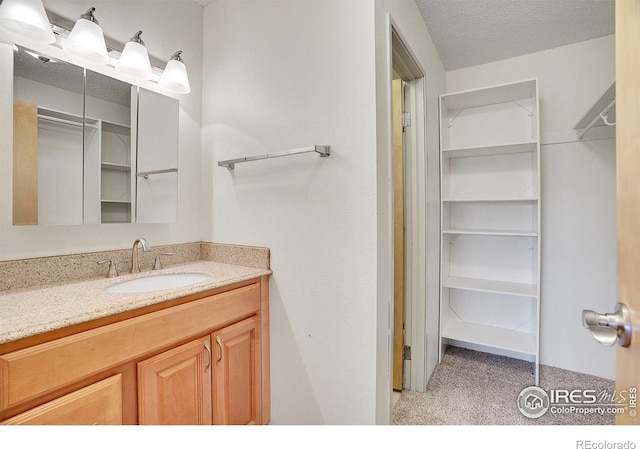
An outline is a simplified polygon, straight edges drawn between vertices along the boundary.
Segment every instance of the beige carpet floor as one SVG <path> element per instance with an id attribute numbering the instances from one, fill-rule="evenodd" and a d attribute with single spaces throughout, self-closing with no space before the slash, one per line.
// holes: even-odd
<path id="1" fill-rule="evenodd" d="M 616 417 L 612 414 L 582 413 L 551 413 L 551 409 L 540 418 L 532 419 L 523 416 L 517 406 L 517 398 L 521 391 L 534 383 L 533 364 L 529 362 L 450 346 L 444 356 L 442 363 L 437 366 L 424 393 L 404 391 L 394 407 L 392 423 L 399 425 L 613 425 Z M 542 365 L 540 369 L 540 386 L 544 389 L 588 389 L 595 390 L 598 396 L 604 391 L 614 393 L 616 382 L 609 380 Z"/>

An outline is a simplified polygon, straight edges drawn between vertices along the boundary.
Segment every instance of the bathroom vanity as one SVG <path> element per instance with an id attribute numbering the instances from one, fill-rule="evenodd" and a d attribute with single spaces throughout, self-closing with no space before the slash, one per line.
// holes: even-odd
<path id="1" fill-rule="evenodd" d="M 10 312 L 46 301 L 54 307 L 47 325 L 47 312 L 34 312 L 33 322 L 42 321 L 38 331 L 28 315 L 23 317 L 27 324 L 8 333 L 6 323 L 0 323 L 0 420 L 3 424 L 264 424 L 270 420 L 268 270 L 200 261 L 161 270 L 168 273 L 193 272 L 211 274 L 210 280 L 185 287 L 152 292 L 130 293 L 107 293 L 105 287 L 123 280 L 99 279 L 19 292 L 0 297 Z M 73 302 L 75 311 L 65 318 L 64 310 Z M 150 276 L 149 272 L 126 277 Z"/>

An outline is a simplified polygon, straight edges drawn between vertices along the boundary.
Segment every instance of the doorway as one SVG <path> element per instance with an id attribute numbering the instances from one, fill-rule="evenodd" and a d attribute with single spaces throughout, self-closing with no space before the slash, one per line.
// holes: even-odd
<path id="1" fill-rule="evenodd" d="M 392 82 L 392 118 L 393 152 L 392 160 L 393 172 L 393 184 L 394 274 L 394 323 L 393 346 L 394 355 L 393 360 L 393 390 L 397 392 L 403 389 L 405 374 L 410 373 L 410 342 L 405 341 L 410 321 L 407 316 L 411 304 L 406 304 L 405 297 L 405 275 L 406 271 L 405 254 L 406 239 L 405 235 L 406 223 L 405 210 L 405 141 L 404 136 L 406 127 L 410 126 L 410 113 L 405 106 L 405 91 L 409 86 L 396 73 Z"/>
<path id="2" fill-rule="evenodd" d="M 418 64 L 396 28 L 392 25 L 391 32 L 393 76 L 391 85 L 392 127 L 394 139 L 392 164 L 393 190 L 393 261 L 394 296 L 392 329 L 392 390 L 399 391 L 405 390 L 424 391 L 429 377 L 437 362 L 437 338 L 427 341 L 427 187 L 426 110 L 426 80 L 424 72 Z M 438 310 L 430 310 L 430 314 L 438 314 Z M 439 282 L 436 276 L 431 282 Z"/>

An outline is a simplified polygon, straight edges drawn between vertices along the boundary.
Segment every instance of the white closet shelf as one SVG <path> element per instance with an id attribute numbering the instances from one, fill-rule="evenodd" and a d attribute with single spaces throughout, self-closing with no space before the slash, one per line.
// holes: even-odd
<path id="1" fill-rule="evenodd" d="M 514 143 L 461 148 L 451 148 L 442 150 L 442 157 L 446 159 L 450 159 L 466 157 L 486 156 L 510 154 L 525 153 L 534 153 L 537 149 L 537 142 L 524 142 L 522 143 Z"/>
<path id="2" fill-rule="evenodd" d="M 530 297 L 536 298 L 537 294 L 537 286 L 534 284 L 530 284 L 510 282 L 490 280 L 450 276 L 444 280 L 442 286 L 448 288 L 474 291 L 492 293 Z"/>
<path id="3" fill-rule="evenodd" d="M 468 343 L 483 345 L 505 350 L 532 355 L 536 355 L 536 338 L 534 334 L 508 329 L 462 322 L 458 320 L 449 320 L 446 324 L 442 334 L 443 338 L 451 339 Z"/>
<path id="4" fill-rule="evenodd" d="M 83 123 L 83 119 L 82 115 L 78 115 L 63 111 L 48 108 L 41 106 L 37 107 L 38 112 L 38 116 L 49 119 L 56 119 L 73 123 L 81 126 Z"/>
<path id="5" fill-rule="evenodd" d="M 442 101 L 447 108 L 455 110 L 459 109 L 476 107 L 509 102 L 536 97 L 536 80 L 532 79 L 524 81 L 494 86 L 487 88 L 483 88 L 464 91 L 451 94 L 445 94 L 441 96 Z"/>
<path id="6" fill-rule="evenodd" d="M 477 235 L 500 236 L 507 236 L 538 237 L 539 234 L 537 232 L 526 230 L 500 230 L 478 229 L 469 229 L 451 228 L 447 228 L 442 230 L 443 234 L 462 235 Z"/>
<path id="7" fill-rule="evenodd" d="M 110 200 L 105 199 L 101 200 L 101 203 L 105 204 L 131 204 L 131 201 L 129 200 Z"/>
<path id="8" fill-rule="evenodd" d="M 114 122 L 102 121 L 102 128 L 104 132 L 109 132 L 109 133 L 129 135 L 131 131 L 130 126 L 126 124 L 118 123 Z"/>
<path id="9" fill-rule="evenodd" d="M 442 211 L 440 239 L 440 257 L 442 277 L 440 284 L 440 311 L 441 351 L 447 345 L 477 344 L 479 351 L 517 353 L 531 355 L 535 365 L 535 384 L 539 384 L 539 337 L 541 204 L 540 197 L 540 135 L 538 85 L 536 78 L 521 81 L 440 95 L 440 191 Z"/>
<path id="10" fill-rule="evenodd" d="M 120 164 L 116 164 L 112 163 L 102 162 L 101 164 L 101 168 L 107 170 L 117 171 L 128 172 L 132 169 L 129 165 Z"/>
<path id="11" fill-rule="evenodd" d="M 481 203 L 490 202 L 494 203 L 515 202 L 519 203 L 526 202 L 533 202 L 538 201 L 538 198 L 478 198 L 474 199 L 466 198 L 443 198 L 442 202 L 448 202 L 452 203 L 456 202 L 473 203 Z"/>

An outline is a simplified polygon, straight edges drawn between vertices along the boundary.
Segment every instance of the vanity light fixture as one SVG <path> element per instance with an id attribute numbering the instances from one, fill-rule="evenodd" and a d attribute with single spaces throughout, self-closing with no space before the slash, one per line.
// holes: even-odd
<path id="1" fill-rule="evenodd" d="M 147 50 L 140 36 L 141 36 L 142 31 L 138 31 L 125 46 L 116 66 L 116 69 L 126 74 L 142 79 L 148 80 L 152 78 L 153 74 L 150 64 Z"/>
<path id="2" fill-rule="evenodd" d="M 63 49 L 76 56 L 89 61 L 101 64 L 108 64 L 109 58 L 102 29 L 93 14 L 97 8 L 92 7 L 78 19 L 69 35 L 63 45 Z"/>
<path id="3" fill-rule="evenodd" d="M 165 68 L 159 81 L 159 85 L 175 93 L 182 94 L 186 94 L 190 92 L 190 87 L 186 67 L 181 56 L 182 51 L 176 51 L 171 57 L 167 63 Z"/>
<path id="4" fill-rule="evenodd" d="M 0 29 L 15 33 L 29 39 L 48 44 L 55 42 L 55 36 L 52 30 L 43 5 L 41 0 L 2 0 L 0 3 Z"/>

